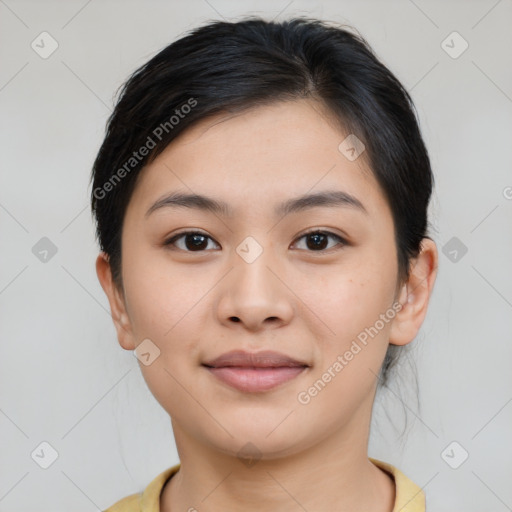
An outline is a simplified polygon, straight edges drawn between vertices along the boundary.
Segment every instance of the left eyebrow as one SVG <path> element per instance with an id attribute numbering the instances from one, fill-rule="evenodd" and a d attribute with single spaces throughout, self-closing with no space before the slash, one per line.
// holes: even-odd
<path id="1" fill-rule="evenodd" d="M 316 207 L 345 207 L 352 208 L 368 215 L 368 213 L 361 201 L 354 196 L 344 191 L 322 191 L 317 193 L 304 195 L 286 201 L 276 207 L 275 212 L 276 216 L 283 216 Z"/>
<path id="2" fill-rule="evenodd" d="M 274 213 L 277 216 L 283 216 L 317 207 L 346 207 L 354 209 L 368 215 L 368 213 L 361 201 L 354 196 L 344 191 L 334 191 L 330 190 L 304 195 L 290 199 L 276 206 Z M 178 208 L 183 207 L 207 211 L 227 217 L 233 217 L 233 211 L 231 206 L 224 202 L 207 196 L 192 193 L 174 192 L 157 200 L 146 212 L 145 217 L 147 217 L 156 210 L 163 208 Z"/>

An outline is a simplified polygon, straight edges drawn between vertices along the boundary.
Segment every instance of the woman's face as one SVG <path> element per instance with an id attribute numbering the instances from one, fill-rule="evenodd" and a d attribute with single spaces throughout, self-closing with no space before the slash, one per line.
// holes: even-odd
<path id="1" fill-rule="evenodd" d="M 250 441 L 264 459 L 293 454 L 337 434 L 360 436 L 357 429 L 369 419 L 379 370 L 385 355 L 397 309 L 397 257 L 391 212 L 375 179 L 364 167 L 363 158 L 342 143 L 347 136 L 326 119 L 316 102 L 302 100 L 261 107 L 235 116 L 210 118 L 183 133 L 152 163 L 143 170 L 126 212 L 122 235 L 122 269 L 125 313 L 118 339 L 124 348 L 133 350 L 144 340 L 140 367 L 152 393 L 172 418 L 175 431 L 187 432 L 197 443 L 234 455 Z M 249 352 L 276 351 L 309 365 L 296 371 L 293 378 L 268 389 L 252 387 L 247 370 L 231 371 L 242 380 L 241 388 L 234 387 L 219 378 L 203 364 L 233 349 Z M 179 205 L 161 199 L 176 193 L 201 195 L 226 206 L 216 211 L 198 200 Z M 295 200 L 301 197 L 324 193 L 338 194 L 338 201 Z M 269 370 L 278 376 L 294 370 Z M 188 230 L 200 234 L 177 237 Z M 311 230 L 321 231 L 321 235 L 304 235 Z M 260 376 L 266 369 L 252 370 Z M 352 196 L 353 202 L 340 200 Z"/>

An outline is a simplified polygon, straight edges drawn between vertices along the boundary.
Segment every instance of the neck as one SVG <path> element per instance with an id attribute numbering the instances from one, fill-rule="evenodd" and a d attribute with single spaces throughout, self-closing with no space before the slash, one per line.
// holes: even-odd
<path id="1" fill-rule="evenodd" d="M 392 477 L 369 461 L 367 454 L 369 427 L 369 417 L 365 434 L 361 435 L 361 420 L 350 422 L 360 429 L 350 429 L 350 425 L 308 448 L 284 457 L 270 459 L 263 457 L 252 464 L 245 464 L 237 457 L 214 450 L 205 444 L 200 444 L 176 423 L 172 424 L 181 463 L 179 471 L 163 489 L 160 508 L 162 512 L 173 512 L 177 510 L 201 510 L 206 508 L 210 512 L 223 512 L 227 510 L 243 510 L 247 512 L 258 512 L 262 510 L 278 510 L 282 512 L 295 512 L 301 509 L 311 512 L 323 512 L 328 509 L 340 512 L 355 512 L 371 510 L 375 512 L 392 512 L 395 499 L 395 487 Z"/>

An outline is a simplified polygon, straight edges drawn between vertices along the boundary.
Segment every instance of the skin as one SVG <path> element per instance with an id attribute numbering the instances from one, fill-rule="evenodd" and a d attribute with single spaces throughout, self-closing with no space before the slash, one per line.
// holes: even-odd
<path id="1" fill-rule="evenodd" d="M 149 366 L 139 365 L 152 394 L 169 414 L 181 463 L 180 470 L 165 486 L 160 499 L 161 511 L 207 510 L 213 512 L 231 510 L 258 511 L 265 510 L 323 512 L 327 510 L 391 512 L 396 496 L 393 478 L 368 460 L 367 452 L 371 414 L 379 371 L 389 344 L 405 345 L 414 339 L 424 319 L 436 277 L 438 255 L 435 243 L 425 238 L 407 283 L 399 283 L 393 221 L 387 201 L 361 157 L 350 162 L 337 148 L 346 135 L 313 99 L 277 103 L 229 116 L 219 116 L 200 122 L 173 141 L 158 158 L 144 168 L 127 209 L 122 234 L 122 290 L 114 285 L 107 256 L 101 252 L 96 261 L 97 276 L 109 300 L 119 342 L 125 350 L 133 350 L 147 337 L 160 349 L 160 355 Z M 295 378 L 265 393 L 243 393 L 220 382 L 200 364 L 232 349 L 280 351 L 311 366 Z M 365 328 L 374 324 L 398 300 L 403 307 L 308 404 L 300 404 L 296 396 L 313 385 Z M 273 206 L 293 197 L 322 190 L 343 190 L 360 199 L 368 213 L 344 206 L 319 206 L 277 218 Z M 150 206 L 167 193 L 177 190 L 207 195 L 228 203 L 236 213 L 231 217 L 191 208 L 162 208 L 145 217 Z M 167 247 L 164 242 L 185 228 L 207 234 L 202 251 L 194 251 L 184 237 Z M 264 250 L 256 260 L 248 264 L 235 250 L 248 235 L 254 238 Z M 315 227 L 346 239 L 327 238 L 325 249 L 309 248 L 303 233 Z M 244 464 L 236 453 L 249 441 L 257 448 L 260 458 L 252 467 Z"/>

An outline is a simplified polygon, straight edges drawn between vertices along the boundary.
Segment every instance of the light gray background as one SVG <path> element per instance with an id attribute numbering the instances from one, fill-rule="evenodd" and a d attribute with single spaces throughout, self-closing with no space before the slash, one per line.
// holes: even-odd
<path id="1" fill-rule="evenodd" d="M 185 31 L 211 19 L 231 19 L 253 12 L 280 19 L 294 15 L 309 15 L 353 25 L 366 37 L 378 55 L 407 87 L 416 103 L 435 174 L 436 187 L 430 211 L 440 255 L 439 273 L 428 316 L 414 347 L 422 408 L 415 406 L 414 392 L 406 393 L 413 380 L 396 381 L 408 411 L 408 434 L 402 440 L 388 423 L 385 412 L 395 416 L 398 430 L 403 426 L 401 401 L 391 391 L 376 405 L 370 455 L 395 465 L 426 490 L 429 511 L 512 511 L 512 379 L 510 368 L 512 357 L 512 226 L 512 149 L 512 4 L 511 0 L 451 1 L 232 1 L 44 1 L 0 0 L 0 118 L 2 136 L 0 206 L 2 256 L 0 268 L 0 511 L 93 511 L 105 508 L 120 498 L 143 489 L 157 474 L 178 461 L 168 417 L 148 391 L 134 355 L 118 346 L 107 302 L 95 275 L 94 263 L 97 251 L 88 200 L 90 168 L 103 137 L 105 121 L 112 108 L 114 92 L 130 73 Z M 41 58 L 30 46 L 43 30 L 49 32 L 60 46 L 48 59 Z M 30 456 L 45 440 L 58 452 L 58 459 L 44 470 Z M 470 44 L 457 59 L 448 55 L 441 43 L 455 30 Z M 42 263 L 31 250 L 42 237 L 48 237 L 57 247 L 56 255 Z M 454 236 L 469 249 L 455 263 L 441 251 Z M 456 470 L 447 465 L 445 449 L 454 440 L 458 444 L 448 458 L 453 465 L 467 451 L 470 457 Z M 460 41 L 446 42 L 458 50 Z"/>

